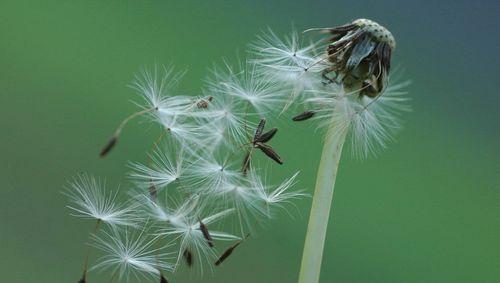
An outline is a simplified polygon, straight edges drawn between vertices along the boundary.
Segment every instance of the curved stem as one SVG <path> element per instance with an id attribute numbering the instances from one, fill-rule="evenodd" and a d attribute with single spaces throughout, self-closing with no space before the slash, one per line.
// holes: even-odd
<path id="1" fill-rule="evenodd" d="M 84 261 L 84 265 L 82 279 L 85 280 L 87 275 L 89 258 L 90 256 L 90 252 L 91 250 L 89 245 L 87 248 L 85 259 Z M 93 230 L 93 234 L 95 234 L 99 229 L 101 223 L 101 219 L 97 219 Z"/>
<path id="2" fill-rule="evenodd" d="M 330 129 L 327 133 L 318 170 L 316 183 L 305 242 L 299 278 L 299 283 L 318 283 L 319 281 L 323 252 L 331 206 L 333 197 L 334 186 L 343 145 L 346 137 L 346 131 L 344 130 L 340 133 Z"/>

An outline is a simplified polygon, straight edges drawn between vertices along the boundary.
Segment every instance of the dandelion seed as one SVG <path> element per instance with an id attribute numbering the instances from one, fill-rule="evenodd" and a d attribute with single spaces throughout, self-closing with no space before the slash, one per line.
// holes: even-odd
<path id="1" fill-rule="evenodd" d="M 129 121 L 137 117 L 145 114 L 152 111 L 155 108 L 151 108 L 149 109 L 145 109 L 141 111 L 134 113 L 122 121 L 121 123 L 115 131 L 113 135 L 107 143 L 103 148 L 100 153 L 100 157 L 103 157 L 107 155 L 116 145 L 121 134 L 122 129 L 124 128 Z"/>
<path id="2" fill-rule="evenodd" d="M 74 212 L 74 216 L 99 220 L 113 227 L 120 226 L 135 226 L 140 219 L 136 215 L 135 211 L 136 207 L 132 203 L 128 202 L 121 204 L 117 204 L 117 195 L 118 191 L 114 192 L 106 193 L 104 188 L 104 184 L 90 176 L 83 174 L 78 176 L 71 182 L 67 193 L 66 193 L 73 205 L 66 206 Z"/>
<path id="3" fill-rule="evenodd" d="M 234 144 L 238 145 L 243 143 L 246 139 L 246 126 L 253 126 L 245 119 L 246 113 L 237 97 L 220 94 L 218 89 L 214 89 L 214 87 L 209 87 L 209 89 L 205 91 L 213 94 L 213 100 L 211 101 L 210 108 L 203 111 L 197 112 L 192 115 L 193 116 L 200 119 L 199 123 L 203 132 L 205 137 L 211 137 L 212 129 L 213 128 L 221 129 L 219 136 L 221 136 L 227 146 Z"/>
<path id="4" fill-rule="evenodd" d="M 260 136 L 260 137 L 255 140 L 256 142 L 265 143 L 271 140 L 277 132 L 279 130 L 276 128 L 272 128 L 272 129 L 266 132 L 261 135 Z"/>
<path id="5" fill-rule="evenodd" d="M 177 217 L 174 222 L 170 219 L 169 224 L 159 230 L 158 236 L 172 236 L 178 239 L 180 243 L 178 263 L 181 257 L 187 260 L 185 251 L 188 250 L 192 255 L 195 254 L 199 262 L 199 268 L 202 272 L 204 261 L 210 262 L 216 256 L 210 246 L 209 246 L 200 226 L 200 220 L 206 227 L 222 219 L 235 211 L 232 209 L 228 209 L 204 217 L 200 217 L 205 204 L 197 204 L 195 210 L 185 214 L 183 218 Z M 240 239 L 233 235 L 223 232 L 212 230 L 209 234 L 213 241 Z M 193 201 L 189 200 L 181 206 L 189 207 L 195 207 L 188 203 Z M 192 264 L 194 263 L 194 257 L 191 256 Z"/>
<path id="6" fill-rule="evenodd" d="M 144 188 L 149 188 L 153 186 L 158 189 L 166 188 L 170 184 L 179 180 L 185 171 L 185 152 L 180 148 L 176 153 L 176 147 L 171 143 L 167 143 L 163 146 L 164 150 L 162 150 L 159 146 L 150 157 L 151 159 L 151 166 L 136 163 L 132 163 L 130 166 L 134 171 L 129 174 L 130 178 L 132 178 L 139 187 Z"/>
<path id="7" fill-rule="evenodd" d="M 213 240 L 208 230 L 208 229 L 203 222 L 199 218 L 199 224 L 200 230 L 201 230 L 204 237 L 207 241 L 207 242 L 210 247 L 214 247 Z"/>
<path id="8" fill-rule="evenodd" d="M 233 208 L 238 216 L 238 220 L 241 231 L 241 236 L 245 235 L 245 229 L 253 230 L 254 224 L 251 220 L 261 215 L 266 215 L 266 212 L 260 200 L 259 193 L 253 183 L 253 179 L 242 175 L 240 179 L 236 179 L 234 183 L 229 183 L 221 187 L 216 191 L 214 193 L 216 198 L 223 202 L 224 207 Z"/>
<path id="9" fill-rule="evenodd" d="M 254 145 L 259 149 L 266 155 L 276 162 L 281 165 L 283 164 L 283 162 L 280 156 L 276 153 L 272 147 L 263 143 L 259 142 L 258 142 Z"/>
<path id="10" fill-rule="evenodd" d="M 300 198 L 306 196 L 302 191 L 290 191 L 288 190 L 296 184 L 295 180 L 299 173 L 300 172 L 296 172 L 293 176 L 287 179 L 274 189 L 272 190 L 266 186 L 265 186 L 257 175 L 252 175 L 253 181 L 257 189 L 256 190 L 262 200 L 266 205 L 268 209 L 268 217 L 272 217 L 269 210 L 270 207 L 275 207 L 284 208 L 284 205 L 292 202 L 292 201 Z"/>
<path id="11" fill-rule="evenodd" d="M 168 199 L 164 201 L 159 200 L 155 201 L 151 200 L 147 195 L 142 195 L 137 198 L 140 206 L 144 208 L 145 217 L 150 218 L 158 222 L 168 223 L 172 225 L 182 227 L 186 225 L 186 222 L 190 215 L 194 214 L 199 204 L 199 195 L 194 195 L 182 201 L 179 201 L 173 198 Z"/>
<path id="12" fill-rule="evenodd" d="M 108 154 L 115 145 L 116 145 L 117 141 L 118 138 L 115 136 L 113 136 L 108 142 L 105 146 L 101 151 L 100 153 L 100 157 L 103 157 Z"/>
<path id="13" fill-rule="evenodd" d="M 172 98 L 178 101 L 179 97 L 174 95 L 173 91 L 174 91 L 185 72 L 174 73 L 174 69 L 173 66 L 166 66 L 160 67 L 155 65 L 152 71 L 145 69 L 137 76 L 135 78 L 131 86 L 133 88 L 143 97 L 145 104 L 144 108 L 148 109 L 153 108 L 162 111 L 169 108 L 168 106 L 177 105 L 180 103 L 172 103 Z"/>
<path id="14" fill-rule="evenodd" d="M 250 61 L 259 67 L 258 70 L 262 77 L 268 80 L 279 83 L 286 88 L 291 88 L 292 90 L 289 95 L 284 110 L 291 106 L 296 99 L 304 90 L 315 89 L 317 85 L 321 83 L 319 74 L 326 66 L 324 60 L 320 56 L 318 47 L 314 44 L 302 45 L 299 39 L 299 34 L 295 31 L 283 40 L 276 35 L 270 28 L 269 30 L 258 37 L 257 41 L 250 46 L 250 52 L 254 58 Z"/>
<path id="15" fill-rule="evenodd" d="M 261 119 L 255 131 L 254 137 L 252 141 L 250 142 L 254 147 L 259 149 L 265 154 L 279 164 L 283 164 L 281 157 L 277 154 L 273 148 L 265 143 L 274 137 L 277 131 L 277 128 L 274 128 L 267 132 L 263 134 L 262 133 L 265 126 L 266 121 L 265 119 Z M 250 149 L 245 156 L 243 162 L 242 171 L 245 175 L 249 167 L 250 157 L 252 150 Z"/>
<path id="16" fill-rule="evenodd" d="M 232 181 L 239 176 L 239 173 L 235 167 L 234 161 L 230 161 L 230 154 L 216 151 L 198 156 L 191 162 L 192 164 L 186 170 L 186 182 L 188 187 L 196 193 L 204 193 L 209 195 L 225 184 Z"/>
<path id="17" fill-rule="evenodd" d="M 111 269 L 114 274 L 118 273 L 120 279 L 134 276 L 135 278 L 151 276 L 156 277 L 161 275 L 161 270 L 172 270 L 172 265 L 168 264 L 169 257 L 169 253 L 161 252 L 166 247 L 154 248 L 157 239 L 155 238 L 148 240 L 143 229 L 138 236 L 131 236 L 126 229 L 121 235 L 117 231 L 113 230 L 111 234 L 104 231 L 104 237 L 94 236 L 94 240 L 93 245 L 106 254 L 99 259 L 93 269 Z"/>
<path id="18" fill-rule="evenodd" d="M 223 73 L 216 70 L 214 72 L 216 83 L 211 84 L 213 90 L 223 95 L 233 96 L 249 103 L 255 108 L 259 115 L 263 115 L 275 109 L 284 102 L 283 96 L 278 85 L 256 76 L 258 73 L 253 65 L 248 65 L 240 71 L 235 71 L 227 65 L 227 72 Z"/>
<path id="19" fill-rule="evenodd" d="M 203 137 L 204 138 L 201 134 L 203 131 L 203 127 L 194 123 L 188 122 L 185 120 L 188 118 L 179 115 L 173 116 L 161 115 L 159 117 L 159 121 L 165 129 L 186 151 L 195 152 L 194 148 L 205 145 Z"/>
<path id="20" fill-rule="evenodd" d="M 240 241 L 226 249 L 223 253 L 217 260 L 215 263 L 216 266 L 218 266 L 226 260 L 234 251 L 236 247 L 237 247 L 245 240 L 249 237 L 249 233 L 244 239 Z"/>
<path id="21" fill-rule="evenodd" d="M 316 113 L 315 111 L 307 110 L 303 112 L 302 113 L 297 115 L 292 118 L 293 121 L 302 121 L 307 120 L 313 117 Z"/>

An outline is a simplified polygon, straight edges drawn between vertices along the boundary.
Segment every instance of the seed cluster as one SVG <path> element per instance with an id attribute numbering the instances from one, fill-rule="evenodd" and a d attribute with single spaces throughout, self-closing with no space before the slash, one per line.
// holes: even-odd
<path id="1" fill-rule="evenodd" d="M 227 65 L 221 68 L 214 68 L 206 84 L 197 96 L 184 95 L 177 90 L 183 74 L 170 67 L 155 67 L 151 70 L 146 70 L 136 77 L 132 87 L 141 95 L 140 110 L 122 121 L 100 153 L 101 157 L 113 158 L 112 151 L 116 146 L 126 125 L 137 117 L 146 117 L 161 128 L 160 136 L 153 142 L 145 162 L 130 162 L 131 171 L 128 176 L 134 188 L 125 194 L 109 191 L 99 179 L 86 175 L 80 175 L 70 182 L 68 193 L 71 203 L 69 207 L 75 216 L 96 220 L 96 228 L 91 234 L 93 246 L 104 253 L 91 268 L 111 270 L 110 279 L 143 275 L 157 282 L 167 282 L 167 272 L 179 272 L 184 268 L 202 274 L 203 270 L 221 266 L 250 236 L 264 222 L 275 218 L 277 209 L 285 209 L 287 204 L 306 195 L 302 191 L 292 190 L 299 172 L 275 185 L 268 183 L 261 169 L 268 163 L 267 172 L 278 170 L 294 170 L 293 166 L 278 166 L 284 164 L 278 131 L 278 118 L 293 121 L 319 121 L 319 126 L 328 128 L 331 134 L 349 133 L 353 150 L 358 155 L 364 157 L 389 140 L 394 129 L 398 128 L 397 111 L 405 110 L 403 84 L 388 85 L 391 54 L 395 46 L 394 38 L 388 30 L 370 20 L 360 19 L 346 25 L 320 30 L 331 35 L 326 47 L 321 40 L 304 45 L 296 32 L 282 40 L 271 31 L 261 34 L 250 48 L 250 58 L 237 68 Z M 87 255 L 81 283 L 87 282 Z"/>

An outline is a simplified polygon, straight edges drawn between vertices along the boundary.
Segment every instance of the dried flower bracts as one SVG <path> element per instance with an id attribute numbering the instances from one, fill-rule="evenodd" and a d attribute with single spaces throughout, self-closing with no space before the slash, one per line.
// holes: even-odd
<path id="1" fill-rule="evenodd" d="M 375 22 L 367 19 L 358 19 L 349 24 L 332 28 L 322 29 L 322 32 L 331 34 L 330 43 L 327 48 L 327 57 L 331 65 L 323 70 L 323 75 L 330 81 L 336 80 L 340 81 L 349 88 L 356 87 L 359 85 L 363 88 L 359 94 L 371 97 L 375 97 L 381 93 L 387 87 L 390 68 L 391 55 L 396 45 L 394 37 L 389 30 Z M 326 76 L 331 72 L 335 73 L 333 77 Z"/>

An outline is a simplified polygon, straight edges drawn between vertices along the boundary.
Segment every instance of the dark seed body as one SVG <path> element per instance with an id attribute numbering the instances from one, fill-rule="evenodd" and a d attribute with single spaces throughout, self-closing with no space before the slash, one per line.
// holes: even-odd
<path id="1" fill-rule="evenodd" d="M 203 100 L 199 100 L 201 101 L 197 102 L 197 104 L 196 104 L 199 109 L 204 109 L 208 108 L 208 101 Z"/>
<path id="2" fill-rule="evenodd" d="M 316 113 L 315 111 L 307 110 L 302 113 L 293 117 L 292 120 L 295 121 L 303 121 L 312 118 Z"/>
<path id="3" fill-rule="evenodd" d="M 244 238 L 232 246 L 226 249 L 224 252 L 218 259 L 215 263 L 216 266 L 220 265 L 223 261 L 224 261 L 233 253 L 234 249 L 240 245 L 243 242 L 251 235 L 249 234 L 247 234 Z"/>
<path id="4" fill-rule="evenodd" d="M 157 191 L 158 193 L 156 186 L 153 184 L 151 184 L 151 186 L 149 188 L 150 197 L 153 202 L 156 203 L 157 199 Z"/>
<path id="5" fill-rule="evenodd" d="M 116 145 L 117 141 L 118 140 L 116 136 L 113 136 L 108 142 L 105 147 L 101 150 L 100 155 L 100 157 L 103 157 L 107 155 L 113 148 Z"/>
<path id="6" fill-rule="evenodd" d="M 200 229 L 204 237 L 207 241 L 207 242 L 210 247 L 214 247 L 213 240 L 208 230 L 208 229 L 204 223 L 200 220 L 199 221 Z"/>
<path id="7" fill-rule="evenodd" d="M 265 143 L 271 140 L 277 132 L 279 130 L 276 128 L 272 128 L 272 129 L 262 134 L 258 139 L 254 141 L 254 143 L 258 142 Z"/>
<path id="8" fill-rule="evenodd" d="M 255 147 L 256 146 L 258 148 L 265 154 L 276 162 L 280 164 L 283 164 L 283 162 L 280 156 L 276 153 L 272 147 L 262 143 L 256 143 Z"/>
<path id="9" fill-rule="evenodd" d="M 86 282 L 86 277 L 84 274 L 83 277 L 77 282 L 80 283 L 86 283 L 87 281 Z"/>
<path id="10" fill-rule="evenodd" d="M 215 263 L 216 266 L 220 265 L 223 262 L 232 254 L 234 250 L 241 242 L 239 242 L 234 245 L 225 250 L 225 251 L 218 259 Z"/>
<path id="11" fill-rule="evenodd" d="M 243 175 L 245 175 L 248 171 L 250 164 L 251 157 L 251 153 L 252 152 L 248 151 L 245 156 L 243 160 L 242 167 L 241 172 L 242 170 Z"/>
<path id="12" fill-rule="evenodd" d="M 266 123 L 266 119 L 264 118 L 262 118 L 259 123 L 256 129 L 255 135 L 254 136 L 254 140 L 255 140 L 259 139 L 261 135 Z"/>
<path id="13" fill-rule="evenodd" d="M 168 280 L 166 279 L 167 278 L 162 275 L 160 275 L 160 283 L 168 283 Z"/>
<path id="14" fill-rule="evenodd" d="M 193 256 L 191 252 L 187 249 L 185 249 L 183 253 L 183 255 L 188 266 L 191 267 L 193 264 Z"/>

